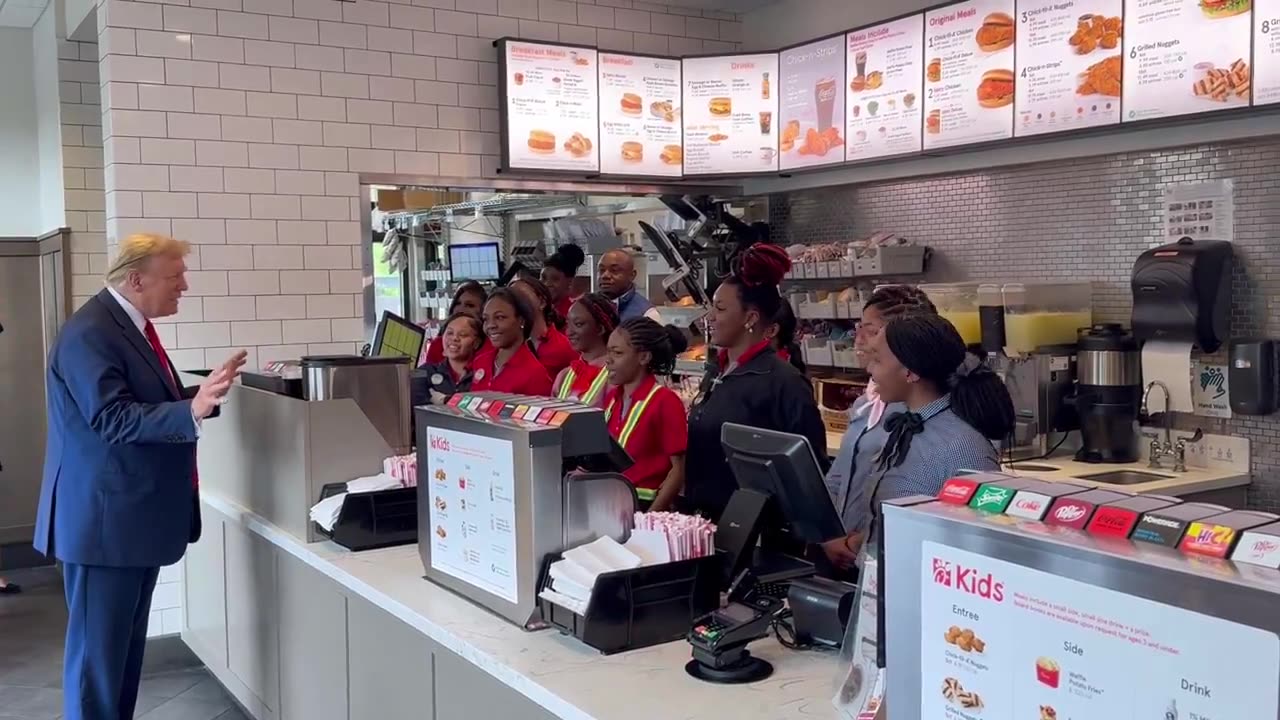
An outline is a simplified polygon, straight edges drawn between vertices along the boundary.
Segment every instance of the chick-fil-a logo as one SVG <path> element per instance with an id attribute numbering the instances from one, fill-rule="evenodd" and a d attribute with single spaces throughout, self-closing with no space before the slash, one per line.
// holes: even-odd
<path id="1" fill-rule="evenodd" d="M 1004 601 L 1004 583 L 997 581 L 992 573 L 981 574 L 979 570 L 940 559 L 934 557 L 932 564 L 934 583 L 998 603 Z"/>
<path id="2" fill-rule="evenodd" d="M 430 439 L 430 449 L 448 452 L 452 450 L 448 439 L 442 436 L 432 436 Z"/>

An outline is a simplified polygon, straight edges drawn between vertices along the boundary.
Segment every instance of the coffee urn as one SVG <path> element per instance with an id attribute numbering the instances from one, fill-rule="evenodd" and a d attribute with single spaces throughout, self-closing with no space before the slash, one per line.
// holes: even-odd
<path id="1" fill-rule="evenodd" d="M 1125 463 L 1137 461 L 1139 455 L 1139 435 L 1138 420 L 1142 396 L 1141 363 L 1138 344 L 1133 335 L 1117 324 L 1096 324 L 1078 331 L 1078 374 L 1076 403 L 1081 425 L 1082 444 L 1076 460 L 1093 463 Z"/>

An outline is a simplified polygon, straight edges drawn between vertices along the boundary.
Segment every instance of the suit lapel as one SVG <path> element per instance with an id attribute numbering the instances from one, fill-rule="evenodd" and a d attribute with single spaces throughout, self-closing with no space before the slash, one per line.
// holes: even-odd
<path id="1" fill-rule="evenodd" d="M 177 390 L 176 380 L 172 374 L 165 371 L 156 352 L 126 312 L 108 290 L 104 289 L 98 294 L 97 298 L 107 309 L 112 318 L 120 327 L 125 337 L 162 382 L 170 397 L 176 400 L 182 399 Z"/>

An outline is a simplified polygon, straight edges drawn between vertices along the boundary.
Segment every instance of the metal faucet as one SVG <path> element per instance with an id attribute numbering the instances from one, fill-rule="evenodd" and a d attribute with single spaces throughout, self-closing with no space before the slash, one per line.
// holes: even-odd
<path id="1" fill-rule="evenodd" d="M 1169 390 L 1166 384 L 1159 380 L 1148 383 L 1143 396 L 1142 409 L 1143 414 L 1150 416 L 1150 408 L 1149 401 L 1152 390 L 1158 386 L 1163 392 L 1165 397 L 1165 408 L 1163 421 L 1164 429 L 1164 443 L 1160 443 L 1158 435 L 1150 433 L 1142 433 L 1150 440 L 1149 461 L 1148 467 L 1152 469 L 1161 469 L 1160 458 L 1174 455 L 1175 449 L 1171 439 L 1171 425 L 1172 415 L 1170 406 L 1171 398 Z M 1178 463 L 1182 465 L 1181 471 L 1185 471 L 1185 463 Z"/>

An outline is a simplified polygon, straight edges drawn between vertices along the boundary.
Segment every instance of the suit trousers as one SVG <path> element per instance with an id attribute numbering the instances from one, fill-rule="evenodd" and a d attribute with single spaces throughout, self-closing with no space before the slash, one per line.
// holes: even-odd
<path id="1" fill-rule="evenodd" d="M 159 568 L 110 567 L 63 563 L 66 602 L 69 613 L 65 649 L 63 684 L 65 720 L 132 720 L 139 690 L 149 614 Z"/>

